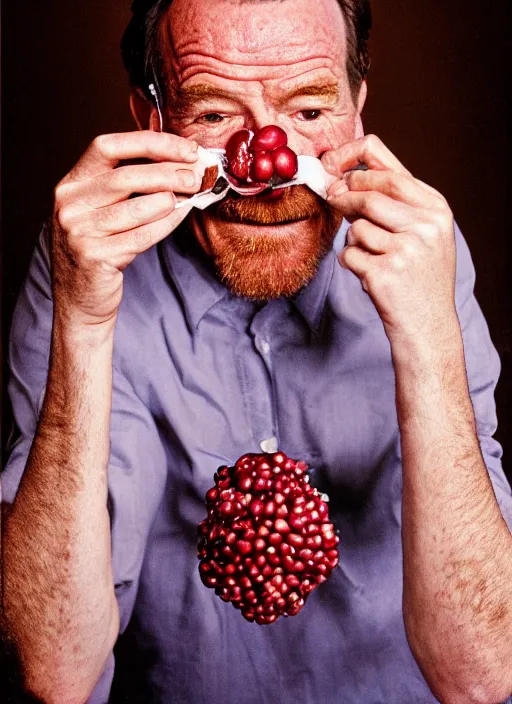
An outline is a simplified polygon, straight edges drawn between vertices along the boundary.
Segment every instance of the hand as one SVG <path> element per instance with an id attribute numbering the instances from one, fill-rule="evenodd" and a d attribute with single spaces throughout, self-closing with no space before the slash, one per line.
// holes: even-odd
<path id="1" fill-rule="evenodd" d="M 455 308 L 455 269 L 456 259 L 453 216 L 445 199 L 434 189 L 413 177 L 377 137 L 370 135 L 323 154 L 322 161 L 326 169 L 339 178 L 328 190 L 328 202 L 340 211 L 351 224 L 347 236 L 347 243 L 339 258 L 340 263 L 358 276 L 364 289 L 371 297 L 381 317 L 390 340 L 436 343 L 451 333 L 458 323 Z M 361 163 L 368 165 L 368 171 L 347 171 Z"/>
<path id="2" fill-rule="evenodd" d="M 96 324 L 114 320 L 122 297 L 123 270 L 140 254 L 167 236 L 184 218 L 188 212 L 186 208 L 175 211 L 177 200 L 175 193 L 192 194 L 199 190 L 202 174 L 197 162 L 197 143 L 171 134 L 141 131 L 132 133 L 110 134 L 96 138 L 78 163 L 56 188 L 53 219 L 52 265 L 54 302 L 55 309 L 69 321 L 79 325 Z M 154 163 L 117 166 L 122 160 L 147 159 Z"/>

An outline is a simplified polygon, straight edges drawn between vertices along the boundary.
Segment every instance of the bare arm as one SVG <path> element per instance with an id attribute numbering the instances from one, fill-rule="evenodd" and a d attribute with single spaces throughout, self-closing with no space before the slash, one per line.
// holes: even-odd
<path id="1" fill-rule="evenodd" d="M 118 635 L 119 619 L 111 567 L 109 515 L 107 509 L 107 470 L 109 455 L 109 429 L 112 393 L 112 361 L 114 330 L 123 287 L 123 271 L 137 255 L 168 235 L 182 221 L 187 209 L 175 211 L 175 193 L 197 192 L 201 180 L 199 172 L 188 186 L 183 179 L 184 173 L 193 174 L 197 156 L 190 141 L 167 134 L 141 132 L 101 137 L 95 141 L 77 165 L 56 189 L 52 244 L 52 281 L 54 312 L 49 370 L 45 399 L 32 447 L 18 493 L 4 527 L 4 628 L 16 648 L 27 689 L 46 703 L 77 704 L 86 700 L 97 681 Z M 116 167 L 121 159 L 150 158 L 156 163 Z M 144 195 L 130 199 L 132 192 Z"/>
<path id="2" fill-rule="evenodd" d="M 512 537 L 501 515 L 480 450 L 467 382 L 460 327 L 455 307 L 455 247 L 453 217 L 444 198 L 431 187 L 414 178 L 377 138 L 371 135 L 324 155 L 325 167 L 340 177 L 330 190 L 330 202 L 352 222 L 339 262 L 358 276 L 378 310 L 391 345 L 396 378 L 397 408 L 403 455 L 403 482 L 404 620 L 410 647 L 431 689 L 441 701 L 450 704 L 495 704 L 504 700 L 512 690 L 510 663 L 512 659 Z M 357 171 L 343 175 L 348 169 L 362 161 L 370 167 L 367 172 Z"/>
<path id="3" fill-rule="evenodd" d="M 401 435 L 403 462 L 404 619 L 411 648 L 434 692 L 441 700 L 458 704 L 502 702 L 512 691 L 510 664 L 512 657 L 512 538 L 499 510 L 480 450 L 467 383 L 461 339 L 454 322 L 454 339 L 425 356 L 421 351 L 401 349 L 394 357 L 397 386 L 397 406 Z"/>
<path id="4" fill-rule="evenodd" d="M 39 426 L 15 503 L 4 530 L 4 600 L 5 616 L 20 659 L 27 689 L 45 702 L 83 702 L 98 679 L 118 633 L 118 611 L 114 593 L 110 557 L 110 533 L 107 506 L 107 467 L 109 452 L 109 418 L 111 398 L 112 352 L 112 330 L 92 329 L 87 337 L 71 331 L 57 319 L 54 324 L 51 362 L 46 395 Z"/>

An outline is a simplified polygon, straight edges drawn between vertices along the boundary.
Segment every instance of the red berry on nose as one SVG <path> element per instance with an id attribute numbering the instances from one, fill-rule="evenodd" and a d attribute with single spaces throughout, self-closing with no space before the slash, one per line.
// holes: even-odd
<path id="1" fill-rule="evenodd" d="M 202 581 L 224 601 L 231 601 L 247 620 L 263 624 L 273 623 L 281 615 L 296 615 L 304 605 L 309 594 L 327 579 L 338 563 L 337 536 L 328 516 L 328 508 L 318 491 L 309 484 L 305 464 L 290 459 L 280 453 L 244 455 L 233 467 L 222 467 L 215 475 L 215 486 L 206 493 L 207 518 L 198 526 L 198 541 L 199 572 Z M 251 493 L 244 493 L 249 483 L 253 483 Z"/>
<path id="2" fill-rule="evenodd" d="M 295 175 L 298 169 L 298 161 L 295 152 L 286 146 L 282 146 L 272 151 L 272 159 L 274 164 L 276 176 L 284 180 L 291 180 Z"/>
<path id="3" fill-rule="evenodd" d="M 287 135 L 281 128 L 275 125 L 267 125 L 260 129 L 255 136 L 251 144 L 251 149 L 255 152 L 273 150 L 279 147 L 287 145 Z"/>
<path id="4" fill-rule="evenodd" d="M 250 173 L 252 180 L 258 182 L 269 182 L 274 173 L 274 165 L 270 152 L 260 151 L 255 154 L 254 159 L 251 166 Z"/>
<path id="5" fill-rule="evenodd" d="M 238 131 L 231 136 L 226 146 L 226 157 L 228 162 L 229 170 L 237 179 L 243 180 L 247 180 L 249 173 L 249 169 L 253 159 L 253 155 L 249 150 L 249 145 L 251 141 L 251 134 L 248 130 L 244 129 Z"/>
<path id="6" fill-rule="evenodd" d="M 227 169 L 230 174 L 243 183 L 268 183 L 275 176 L 282 180 L 290 180 L 296 174 L 298 167 L 297 155 L 287 146 L 287 135 L 280 127 L 273 125 L 264 126 L 254 137 L 249 130 L 243 129 L 236 132 L 229 138 L 226 148 Z"/>

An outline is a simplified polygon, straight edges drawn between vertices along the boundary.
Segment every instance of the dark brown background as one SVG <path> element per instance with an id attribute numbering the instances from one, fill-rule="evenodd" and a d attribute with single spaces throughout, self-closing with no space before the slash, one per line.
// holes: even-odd
<path id="1" fill-rule="evenodd" d="M 510 396 L 512 392 L 510 362 L 511 334 L 508 294 L 509 241 L 505 208 L 509 189 L 508 142 L 505 81 L 508 77 L 505 63 L 509 48 L 507 0 L 492 0 L 486 3 L 457 0 L 374 0 L 374 27 L 371 44 L 373 60 L 365 128 L 378 134 L 413 172 L 445 194 L 470 245 L 477 271 L 477 296 L 484 311 L 504 367 L 497 395 L 500 422 L 499 437 L 509 456 L 512 449 Z M 90 0 L 83 2 L 34 1 L 5 3 L 3 11 L 3 209 L 4 345 L 14 303 L 41 223 L 50 212 L 52 188 L 69 169 L 96 134 L 133 128 L 126 101 L 126 82 L 118 51 L 119 39 L 129 16 L 129 0 Z"/>

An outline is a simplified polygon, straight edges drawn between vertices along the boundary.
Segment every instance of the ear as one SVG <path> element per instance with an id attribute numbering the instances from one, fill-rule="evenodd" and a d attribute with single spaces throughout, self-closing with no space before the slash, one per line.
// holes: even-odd
<path id="1" fill-rule="evenodd" d="M 157 108 L 140 92 L 135 90 L 131 92 L 129 100 L 130 108 L 133 117 L 140 131 L 141 130 L 145 130 L 160 131 L 160 125 Z"/>
<path id="2" fill-rule="evenodd" d="M 362 112 L 366 101 L 368 89 L 367 88 L 367 82 L 364 80 L 361 84 L 359 94 L 357 100 L 357 114 L 355 130 L 355 138 L 358 139 L 364 137 L 364 129 L 362 121 Z"/>

